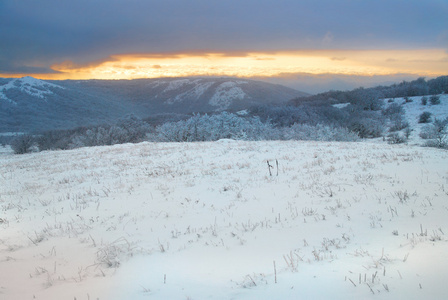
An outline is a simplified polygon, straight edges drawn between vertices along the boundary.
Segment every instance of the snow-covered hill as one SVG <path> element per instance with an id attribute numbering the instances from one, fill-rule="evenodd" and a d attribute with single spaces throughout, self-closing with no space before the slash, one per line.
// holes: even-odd
<path id="1" fill-rule="evenodd" d="M 402 121 L 409 123 L 409 127 L 411 130 L 409 138 L 406 142 L 412 145 L 423 145 L 427 142 L 421 138 L 420 134 L 423 128 L 435 120 L 435 119 L 444 120 L 448 117 L 448 95 L 444 94 L 439 95 L 432 95 L 409 97 L 403 97 L 383 99 L 385 105 L 385 109 L 394 104 L 401 106 L 404 112 L 404 120 Z M 431 115 L 429 123 L 419 123 L 420 116 L 423 112 L 427 112 Z M 431 104 L 430 100 L 431 96 L 439 96 L 440 103 L 435 105 Z M 344 109 L 350 105 L 350 103 L 341 103 L 337 104 L 333 104 L 333 107 Z M 380 142 L 381 138 L 369 140 L 373 142 Z M 422 104 L 422 98 L 426 98 L 427 100 L 426 104 Z M 385 126 L 386 130 L 389 126 Z M 390 126 L 390 124 L 383 124 Z"/>
<path id="2" fill-rule="evenodd" d="M 209 143 L 143 143 L 16 155 L 0 155 L 0 299 L 7 299 L 265 299 L 446 299 L 446 278 L 448 271 L 447 151 L 413 146 L 364 143 L 284 142 L 249 142 L 223 140 Z"/>
<path id="3" fill-rule="evenodd" d="M 108 122 L 115 120 L 137 109 L 130 103 L 124 105 L 113 99 L 101 97 L 64 86 L 64 81 L 58 84 L 36 79 L 31 77 L 24 77 L 19 79 L 1 80 L 4 84 L 0 86 L 0 133 L 15 132 L 29 132 L 33 133 L 41 131 L 59 129 L 70 129 L 75 127 Z"/>
<path id="4" fill-rule="evenodd" d="M 432 95 L 424 96 L 408 97 L 408 102 L 403 98 L 389 99 L 391 100 L 386 101 L 386 105 L 391 105 L 392 103 L 396 103 L 402 106 L 404 110 L 405 114 L 405 119 L 409 124 L 412 131 L 408 143 L 411 144 L 422 145 L 426 142 L 420 138 L 421 129 L 428 125 L 424 123 L 419 123 L 420 115 L 424 112 L 429 112 L 431 115 L 431 122 L 436 118 L 442 120 L 448 118 L 448 95 L 438 95 L 440 98 L 440 104 L 435 105 L 431 105 L 429 99 Z M 428 100 L 426 105 L 423 105 L 421 99 L 424 97 L 428 99 Z"/>
<path id="5" fill-rule="evenodd" d="M 238 80 L 213 80 L 202 78 L 197 79 L 183 79 L 167 81 L 163 80 L 158 80 L 150 84 L 156 87 L 166 86 L 163 91 L 155 96 L 156 98 L 163 97 L 168 93 L 165 102 L 171 104 L 175 104 L 188 101 L 198 101 L 204 96 L 208 98 L 208 105 L 213 106 L 217 111 L 221 111 L 230 108 L 234 102 L 247 100 L 249 101 L 253 98 L 243 90 L 244 86 L 245 85 L 250 83 L 248 81 Z M 170 95 L 173 91 L 179 93 L 173 97 Z"/>
<path id="6" fill-rule="evenodd" d="M 129 97 L 135 102 L 148 107 L 156 107 L 164 112 L 176 112 L 180 113 L 203 112 L 207 112 L 229 110 L 240 110 L 245 109 L 253 105 L 268 104 L 275 104 L 284 103 L 293 98 L 306 95 L 306 94 L 283 86 L 270 84 L 265 82 L 232 78 L 223 78 L 207 77 L 205 78 L 169 78 L 159 79 L 137 80 L 132 82 L 132 90 L 129 90 Z M 127 85 L 124 81 L 122 85 Z"/>
<path id="7" fill-rule="evenodd" d="M 61 86 L 57 85 L 41 80 L 28 76 L 22 78 L 14 79 L 5 84 L 0 86 L 0 100 L 4 100 L 9 102 L 9 103 L 17 105 L 17 102 L 13 99 L 9 98 L 7 95 L 10 90 L 18 90 L 32 97 L 36 97 L 45 100 L 47 95 L 52 95 L 53 93 L 52 89 L 65 89 Z"/>

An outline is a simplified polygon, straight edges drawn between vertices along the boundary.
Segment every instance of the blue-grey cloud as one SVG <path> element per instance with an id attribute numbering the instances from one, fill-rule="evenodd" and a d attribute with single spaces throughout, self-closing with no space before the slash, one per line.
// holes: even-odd
<path id="1" fill-rule="evenodd" d="M 0 5 L 0 73 L 9 73 L 33 67 L 47 72 L 52 64 L 68 61 L 78 64 L 86 64 L 104 60 L 115 54 L 128 53 L 178 53 L 207 51 L 220 52 L 269 51 L 308 49 L 383 49 L 448 48 L 447 34 L 448 22 L 448 2 L 444 0 L 367 0 L 363 1 L 343 0 L 229 0 L 221 1 L 199 0 L 81 0 L 71 1 L 49 0 L 1 0 Z"/>

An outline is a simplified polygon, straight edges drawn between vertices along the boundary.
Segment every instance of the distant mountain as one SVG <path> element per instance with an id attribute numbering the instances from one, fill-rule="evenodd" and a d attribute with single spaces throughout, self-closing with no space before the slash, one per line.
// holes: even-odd
<path id="1" fill-rule="evenodd" d="M 231 78 L 175 78 L 124 80 L 81 80 L 45 81 L 36 79 L 32 77 L 24 77 L 17 79 L 1 79 L 0 84 L 0 132 L 24 132 L 70 128 L 78 126 L 111 122 L 130 113 L 143 117 L 164 113 L 188 114 L 195 112 L 237 111 L 261 104 L 280 104 L 297 97 L 305 96 L 308 94 L 279 85 L 259 81 Z"/>
<path id="2" fill-rule="evenodd" d="M 53 129 L 65 129 L 84 125 L 108 122 L 129 113 L 135 112 L 136 108 L 130 104 L 126 104 L 125 101 L 117 102 L 100 95 L 91 94 L 82 90 L 64 86 L 63 81 L 59 82 L 60 84 L 40 80 L 30 77 L 25 77 L 17 79 L 11 79 L 2 85 L 0 85 L 0 132 L 32 132 Z"/>
<path id="3" fill-rule="evenodd" d="M 13 95 L 12 99 L 7 96 L 10 90 L 18 90 L 23 93 L 45 100 L 46 96 L 53 94 L 53 93 L 50 89 L 58 88 L 59 89 L 64 89 L 63 87 L 27 76 L 22 78 L 12 80 L 5 84 L 0 87 L 0 99 L 8 101 L 12 104 L 17 105 L 17 102 L 13 99 L 15 98 Z"/>

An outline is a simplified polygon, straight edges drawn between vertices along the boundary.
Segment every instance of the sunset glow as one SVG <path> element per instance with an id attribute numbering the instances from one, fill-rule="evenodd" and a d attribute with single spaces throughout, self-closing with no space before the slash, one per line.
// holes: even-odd
<path id="1" fill-rule="evenodd" d="M 447 54 L 442 50 L 395 50 L 368 50 L 360 51 L 328 50 L 288 51 L 272 53 L 261 53 L 253 52 L 241 54 L 212 53 L 159 55 L 131 54 L 115 55 L 104 61 L 92 65 L 78 66 L 70 62 L 65 62 L 52 65 L 51 68 L 59 73 L 38 75 L 41 79 L 126 79 L 192 76 L 226 76 L 249 77 L 274 77 L 283 74 L 297 73 L 320 74 L 336 74 L 370 76 L 375 75 L 386 75 L 400 73 L 416 74 L 426 76 L 434 76 L 443 75 L 448 69 L 448 63 Z M 17 74 L 15 78 L 23 75 Z"/>
<path id="2" fill-rule="evenodd" d="M 402 1 L 379 0 L 375 1 L 329 0 L 300 1 L 284 0 L 280 6 L 278 1 L 237 0 L 215 1 L 198 0 L 192 1 L 87 1 L 25 0 L 21 1 L 5 0 L 0 3 L 0 41 L 0 78 L 31 76 L 40 79 L 125 79 L 194 76 L 231 76 L 273 81 L 293 87 L 313 88 L 311 82 L 319 76 L 329 76 L 343 88 L 342 81 L 373 80 L 380 83 L 446 75 L 448 68 L 448 2 L 433 0 L 424 1 L 408 0 L 404 6 Z M 329 84 L 321 89 L 336 87 Z M 306 77 L 308 87 L 303 87 Z"/>

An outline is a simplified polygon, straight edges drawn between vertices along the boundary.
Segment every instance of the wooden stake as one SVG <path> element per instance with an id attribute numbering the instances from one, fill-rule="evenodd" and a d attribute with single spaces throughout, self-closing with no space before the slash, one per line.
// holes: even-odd
<path id="1" fill-rule="evenodd" d="M 277 172 L 276 176 L 278 176 L 279 173 L 278 168 L 279 166 L 277 158 L 276 161 Z"/>
<path id="2" fill-rule="evenodd" d="M 277 284 L 277 279 L 276 266 L 275 259 L 273 262 L 274 268 L 275 280 L 275 284 Z"/>

